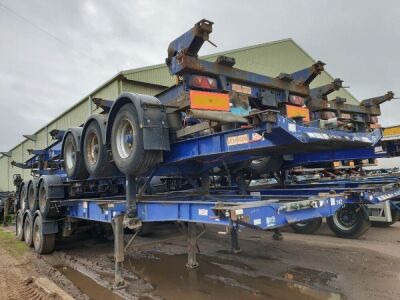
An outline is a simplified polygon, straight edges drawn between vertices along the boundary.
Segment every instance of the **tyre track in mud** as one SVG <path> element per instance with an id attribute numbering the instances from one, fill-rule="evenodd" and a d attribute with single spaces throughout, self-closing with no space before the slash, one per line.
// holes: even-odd
<path id="1" fill-rule="evenodd" d="M 15 300 L 45 300 L 50 299 L 54 300 L 63 299 L 55 295 L 50 293 L 50 294 L 41 289 L 35 284 L 33 279 L 31 278 L 25 280 L 21 280 L 17 278 L 14 274 L 7 272 L 7 274 L 0 274 L 0 299 Z"/>

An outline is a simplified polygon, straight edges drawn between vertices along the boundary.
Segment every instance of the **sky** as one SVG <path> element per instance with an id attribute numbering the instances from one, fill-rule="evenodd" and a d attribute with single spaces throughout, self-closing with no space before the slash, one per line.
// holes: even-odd
<path id="1" fill-rule="evenodd" d="M 291 37 L 315 59 L 325 61 L 328 72 L 334 77 L 340 77 L 353 95 L 359 99 L 381 95 L 391 89 L 400 96 L 400 1 L 343 1 L 307 0 L 289 1 L 284 0 L 274 1 L 225 1 L 207 0 L 197 1 L 161 0 L 157 1 L 69 0 L 0 0 L 0 132 L 0 151 L 7 151 L 22 140 L 22 134 L 32 134 L 120 71 L 164 62 L 169 42 L 193 26 L 198 20 L 205 18 L 215 22 L 211 40 L 218 45 L 217 49 L 207 44 L 199 53 L 203 55 Z M 393 100 L 382 106 L 381 124 L 386 125 L 399 124 L 400 100 Z"/>

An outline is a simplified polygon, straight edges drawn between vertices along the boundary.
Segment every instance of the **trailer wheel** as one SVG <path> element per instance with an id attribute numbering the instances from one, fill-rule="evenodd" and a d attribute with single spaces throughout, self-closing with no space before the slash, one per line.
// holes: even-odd
<path id="1" fill-rule="evenodd" d="M 282 158 L 273 156 L 268 156 L 266 157 L 265 157 L 253 160 L 248 163 L 247 162 L 246 168 L 249 172 L 260 175 L 260 174 L 264 174 L 278 170 L 281 166 L 283 162 Z"/>
<path id="2" fill-rule="evenodd" d="M 50 202 L 48 199 L 48 190 L 46 185 L 44 181 L 41 181 L 39 185 L 38 192 L 38 203 L 40 212 L 42 215 L 42 216 L 46 217 L 49 215 L 50 211 Z"/>
<path id="3" fill-rule="evenodd" d="M 84 179 L 88 177 L 88 175 L 82 155 L 82 151 L 79 151 L 79 147 L 74 136 L 72 132 L 68 132 L 63 142 L 63 153 L 64 167 L 67 174 L 69 178 L 74 179 Z"/>
<path id="4" fill-rule="evenodd" d="M 391 210 L 392 220 L 393 221 L 389 222 L 371 221 L 371 226 L 375 227 L 379 227 L 383 228 L 384 227 L 388 227 L 392 225 L 398 221 L 400 220 L 400 212 L 396 209 L 392 207 Z"/>
<path id="5" fill-rule="evenodd" d="M 33 242 L 35 250 L 38 254 L 48 254 L 54 251 L 55 245 L 55 234 L 43 234 L 42 231 L 42 218 L 39 214 L 35 219 L 34 221 L 33 228 Z"/>
<path id="6" fill-rule="evenodd" d="M 295 223 L 290 225 L 292 229 L 293 229 L 295 233 L 304 234 L 312 234 L 316 232 L 320 227 L 322 222 L 322 218 L 316 218 L 309 221 Z"/>
<path id="7" fill-rule="evenodd" d="M 30 215 L 28 214 L 27 214 L 24 221 L 24 225 L 23 230 L 24 228 L 24 240 L 26 245 L 30 247 L 34 246 L 33 245 L 32 226 L 32 219 Z"/>
<path id="8" fill-rule="evenodd" d="M 17 211 L 16 222 L 16 236 L 17 240 L 22 241 L 24 240 L 24 232 L 23 215 L 21 210 L 19 210 Z"/>
<path id="9" fill-rule="evenodd" d="M 333 216 L 326 219 L 329 227 L 338 237 L 347 238 L 358 238 L 366 232 L 370 226 L 370 222 L 366 208 L 362 205 L 354 204 L 347 204 L 335 212 Z"/>
<path id="10" fill-rule="evenodd" d="M 107 150 L 104 144 L 100 128 L 98 122 L 92 120 L 85 131 L 83 138 L 83 155 L 86 168 L 90 175 L 94 177 L 104 177 L 111 176 L 115 169 L 114 164 L 110 161 Z"/>
<path id="11" fill-rule="evenodd" d="M 124 105 L 117 113 L 117 114 L 112 125 L 111 136 L 111 145 L 114 162 L 120 171 L 126 175 L 139 175 L 149 170 L 157 162 L 161 151 L 152 151 L 144 149 L 143 138 L 143 133 L 139 126 L 139 123 L 137 113 L 133 104 L 129 103 Z"/>
<path id="12" fill-rule="evenodd" d="M 33 179 L 29 181 L 27 191 L 27 200 L 29 209 L 32 213 L 36 211 L 38 208 L 38 201 L 37 188 L 38 180 L 37 178 L 33 178 Z"/>
<path id="13" fill-rule="evenodd" d="M 25 211 L 26 208 L 27 210 L 28 204 L 27 194 L 28 183 L 27 181 L 23 181 L 20 187 L 19 192 L 19 198 L 18 200 L 19 204 L 19 208 L 23 211 L 21 212 Z"/>

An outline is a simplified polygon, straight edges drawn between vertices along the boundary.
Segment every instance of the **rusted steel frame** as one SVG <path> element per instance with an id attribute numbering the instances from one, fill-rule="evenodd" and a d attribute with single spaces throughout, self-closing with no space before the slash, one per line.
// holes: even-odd
<path id="1" fill-rule="evenodd" d="M 343 87 L 342 85 L 343 81 L 341 79 L 337 78 L 333 80 L 335 81 L 328 84 L 314 88 L 310 90 L 310 96 L 312 101 L 315 98 L 326 99 L 326 96 L 332 93 L 333 92 L 338 90 Z"/>
<path id="2" fill-rule="evenodd" d="M 320 61 L 317 61 L 316 63 L 309 67 L 302 70 L 297 71 L 290 74 L 288 76 L 299 84 L 306 85 L 308 86 L 323 70 L 324 72 L 324 65 L 326 64 Z M 279 75 L 278 78 L 280 77 Z"/>
<path id="3" fill-rule="evenodd" d="M 198 22 L 189 30 L 177 38 L 169 44 L 168 49 L 168 57 L 166 60 L 167 65 L 170 65 L 172 58 L 177 55 L 178 52 L 197 57 L 198 52 L 201 48 L 204 42 L 209 40 L 209 35 L 212 31 L 213 22 L 203 19 Z"/>
<path id="4" fill-rule="evenodd" d="M 394 99 L 394 93 L 391 91 L 390 91 L 385 94 L 386 95 L 371 98 L 367 99 L 361 101 L 361 105 L 366 107 L 377 106 L 384 103 L 385 102 Z"/>
<path id="5" fill-rule="evenodd" d="M 278 78 L 274 78 L 226 66 L 207 61 L 199 60 L 193 57 L 183 55 L 179 58 L 178 70 L 176 70 L 176 74 L 180 75 L 189 73 L 196 74 L 220 76 L 224 76 L 230 81 L 247 85 L 288 91 L 293 94 L 305 97 L 309 96 L 309 87 L 292 81 L 283 80 Z"/>

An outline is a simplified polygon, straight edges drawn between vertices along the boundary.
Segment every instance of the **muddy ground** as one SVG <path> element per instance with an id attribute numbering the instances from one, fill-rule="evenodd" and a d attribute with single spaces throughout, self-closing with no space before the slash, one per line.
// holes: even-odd
<path id="1" fill-rule="evenodd" d="M 400 299 L 400 222 L 389 228 L 371 228 L 360 240 L 347 240 L 334 237 L 324 223 L 317 235 L 297 235 L 288 231 L 284 233 L 284 241 L 273 241 L 271 233 L 244 229 L 240 232 L 241 254 L 235 255 L 230 252 L 229 236 L 220 231 L 221 227 L 207 226 L 207 232 L 199 241 L 199 267 L 191 270 L 185 269 L 187 244 L 185 240 L 174 226 L 165 226 L 150 237 L 138 237 L 128 251 L 125 264 L 127 288 L 111 292 L 105 287 L 113 280 L 113 242 L 102 238 L 95 237 L 92 230 L 82 232 L 77 236 L 57 242 L 57 250 L 51 255 L 39 256 L 19 243 L 16 251 L 13 245 L 4 247 L 4 237 L 0 234 L 0 287 L 1 299 L 8 299 L 3 287 L 20 286 L 28 276 L 45 276 L 52 280 L 76 299 L 228 299 Z M 130 235 L 126 235 L 127 241 Z"/>

